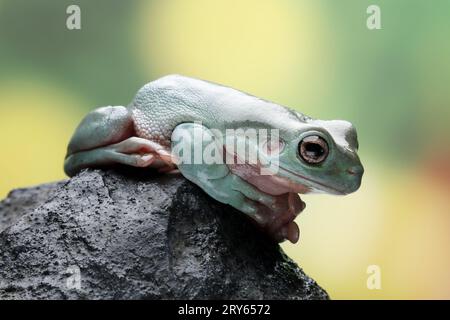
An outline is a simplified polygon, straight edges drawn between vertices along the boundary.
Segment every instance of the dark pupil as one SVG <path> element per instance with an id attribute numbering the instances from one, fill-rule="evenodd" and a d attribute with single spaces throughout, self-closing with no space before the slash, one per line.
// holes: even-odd
<path id="1" fill-rule="evenodd" d="M 305 146 L 306 155 L 311 158 L 316 159 L 320 158 L 324 153 L 325 152 L 323 148 L 318 144 L 314 143 L 306 143 Z"/>

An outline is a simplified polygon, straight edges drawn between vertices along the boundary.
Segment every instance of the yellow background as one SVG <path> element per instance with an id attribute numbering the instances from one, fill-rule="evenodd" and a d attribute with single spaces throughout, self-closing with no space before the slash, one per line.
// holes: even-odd
<path id="1" fill-rule="evenodd" d="M 293 108 L 317 118 L 349 120 L 357 126 L 360 143 L 360 155 L 366 170 L 361 189 L 357 193 L 344 197 L 326 196 L 303 196 L 308 208 L 298 218 L 302 238 L 297 245 L 284 244 L 283 248 L 334 298 L 402 299 L 435 298 L 450 298 L 450 120 L 450 2 L 445 0 L 426 1 L 412 0 L 381 1 L 349 0 L 188 0 L 132 1 L 0 0 L 0 198 L 5 197 L 10 189 L 64 178 L 62 164 L 67 142 L 76 125 L 89 110 L 102 105 L 127 105 L 141 85 L 166 74 L 177 73 L 222 83 Z M 81 8 L 82 30 L 66 30 L 66 7 L 77 3 Z M 366 9 L 372 3 L 381 7 L 382 30 L 368 30 Z M 381 290 L 369 290 L 366 284 L 369 265 L 379 265 L 381 272 Z"/>

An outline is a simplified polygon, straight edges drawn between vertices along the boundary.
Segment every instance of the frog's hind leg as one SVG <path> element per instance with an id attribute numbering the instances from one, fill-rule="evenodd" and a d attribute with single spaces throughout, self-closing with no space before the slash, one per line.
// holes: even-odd
<path id="1" fill-rule="evenodd" d="M 164 147 L 152 141 L 135 136 L 133 121 L 129 111 L 124 107 L 116 106 L 114 107 L 105 107 L 99 108 L 90 113 L 85 117 L 77 128 L 69 144 L 64 166 L 64 170 L 69 176 L 73 176 L 84 168 L 104 166 L 115 164 L 121 164 L 139 167 L 157 167 L 164 170 L 173 169 L 174 167 L 169 151 Z"/>

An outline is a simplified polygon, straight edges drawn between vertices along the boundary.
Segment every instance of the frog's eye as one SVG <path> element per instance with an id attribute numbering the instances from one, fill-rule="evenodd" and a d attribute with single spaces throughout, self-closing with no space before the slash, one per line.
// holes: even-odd
<path id="1" fill-rule="evenodd" d="M 306 136 L 300 143 L 299 146 L 299 153 L 302 159 L 309 164 L 318 164 L 322 162 L 327 158 L 329 151 L 328 145 L 326 141 L 322 138 L 316 135 Z"/>

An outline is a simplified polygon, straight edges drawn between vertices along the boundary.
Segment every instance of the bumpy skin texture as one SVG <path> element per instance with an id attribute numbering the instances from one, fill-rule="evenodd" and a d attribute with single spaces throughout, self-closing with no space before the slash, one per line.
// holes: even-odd
<path id="1" fill-rule="evenodd" d="M 151 82 L 140 89 L 130 107 L 137 135 L 144 138 L 169 146 L 172 132 L 179 123 L 202 122 L 205 127 L 222 130 L 242 127 L 250 125 L 254 128 L 277 128 L 282 130 L 286 133 L 294 133 L 295 129 L 304 117 L 286 108 L 230 88 L 191 78 L 179 76 L 167 76 L 158 80 Z"/>
<path id="2" fill-rule="evenodd" d="M 305 206 L 297 193 L 323 192 L 335 194 L 345 194 L 358 190 L 364 170 L 356 153 L 358 146 L 356 132 L 351 123 L 339 120 L 327 121 L 313 119 L 283 106 L 252 96 L 231 88 L 200 80 L 176 75 L 171 75 L 151 82 L 141 88 L 128 108 L 119 106 L 99 108 L 87 115 L 75 132 L 69 144 L 65 164 L 65 172 L 71 177 L 84 168 L 116 164 L 123 164 L 138 167 L 155 167 L 162 171 L 172 171 L 176 168 L 188 179 L 195 183 L 216 200 L 229 204 L 249 216 L 279 242 L 287 239 L 296 243 L 300 233 L 294 219 Z M 279 130 L 279 139 L 276 151 L 268 152 L 255 140 L 245 138 L 245 145 L 269 163 L 277 163 L 277 170 L 270 175 L 261 175 L 260 165 L 221 163 L 217 164 L 177 162 L 173 152 L 180 141 L 192 141 L 188 148 L 205 150 L 218 135 L 225 135 L 228 129 L 240 130 L 255 129 Z M 223 157 L 229 152 L 220 142 L 214 142 L 216 151 Z M 195 138 L 195 131 L 209 138 L 199 142 Z M 237 141 L 244 138 L 236 136 Z M 240 157 L 236 152 L 232 156 Z"/>

